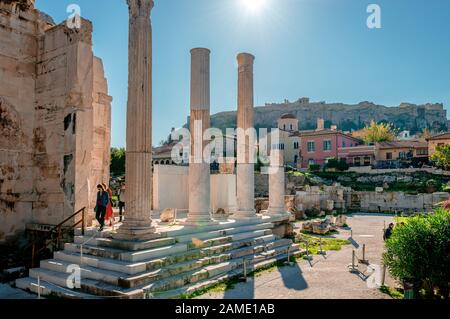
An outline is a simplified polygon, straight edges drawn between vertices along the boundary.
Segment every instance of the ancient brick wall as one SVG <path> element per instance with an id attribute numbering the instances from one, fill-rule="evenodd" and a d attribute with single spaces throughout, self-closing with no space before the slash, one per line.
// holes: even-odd
<path id="1" fill-rule="evenodd" d="M 16 6 L 0 3 L 0 196 L 0 243 L 6 241 L 8 236 L 12 236 L 24 231 L 28 223 L 57 224 L 85 205 L 92 216 L 96 183 L 109 180 L 109 163 L 111 98 L 107 93 L 107 85 L 101 61 L 94 57 L 92 50 L 92 24 L 84 19 L 80 29 L 69 29 L 64 23 L 56 26 L 47 17 L 32 7 L 24 12 Z"/>

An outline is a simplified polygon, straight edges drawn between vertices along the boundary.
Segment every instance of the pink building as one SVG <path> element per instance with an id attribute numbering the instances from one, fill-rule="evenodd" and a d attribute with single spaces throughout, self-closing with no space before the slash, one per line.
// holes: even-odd
<path id="1" fill-rule="evenodd" d="M 334 127 L 331 129 L 324 129 L 323 126 L 318 126 L 319 130 L 301 131 L 292 134 L 300 137 L 300 160 L 302 168 L 307 168 L 312 164 L 317 164 L 323 167 L 329 158 L 339 158 L 339 154 L 338 150 L 341 148 L 352 148 L 364 144 L 361 140 L 339 131 Z"/>

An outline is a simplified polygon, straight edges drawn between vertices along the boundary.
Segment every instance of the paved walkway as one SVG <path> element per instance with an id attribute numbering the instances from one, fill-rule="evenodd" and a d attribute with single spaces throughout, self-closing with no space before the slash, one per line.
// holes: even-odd
<path id="1" fill-rule="evenodd" d="M 362 245 L 366 243 L 366 255 L 371 265 L 375 268 L 380 264 L 382 252 L 384 248 L 382 237 L 384 220 L 388 225 L 394 218 L 383 216 L 374 216 L 356 215 L 348 218 L 347 224 L 353 229 L 353 236 L 352 245 L 343 246 L 341 251 L 328 252 L 326 256 L 315 256 L 311 263 L 301 259 L 294 267 L 284 267 L 270 272 L 266 272 L 246 283 L 239 283 L 233 289 L 223 292 L 214 292 L 206 294 L 198 298 L 233 299 L 244 299 L 248 298 L 267 299 L 389 299 L 390 297 L 378 290 L 375 283 L 380 282 L 381 274 L 373 272 L 365 266 L 359 268 L 367 274 L 374 273 L 367 279 L 361 275 L 349 273 L 347 266 L 351 263 L 352 250 L 357 248 L 357 254 L 362 257 Z M 345 230 L 335 237 L 346 239 L 350 237 L 350 230 Z M 386 285 L 394 285 L 394 281 L 387 273 L 386 278 Z"/>

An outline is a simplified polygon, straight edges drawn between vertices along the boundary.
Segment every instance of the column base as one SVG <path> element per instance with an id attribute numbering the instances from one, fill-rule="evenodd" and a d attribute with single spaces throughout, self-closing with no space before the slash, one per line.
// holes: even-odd
<path id="1" fill-rule="evenodd" d="M 291 213 L 290 213 L 286 211 L 274 210 L 270 210 L 270 209 L 266 211 L 262 211 L 262 213 L 263 215 L 279 219 L 288 219 L 291 217 Z"/>
<path id="2" fill-rule="evenodd" d="M 180 223 L 185 226 L 199 227 L 219 224 L 219 222 L 212 219 L 210 213 L 209 215 L 201 214 L 189 213 L 187 218 L 184 222 Z"/>
<path id="3" fill-rule="evenodd" d="M 237 210 L 230 216 L 232 219 L 239 220 L 257 220 L 261 219 L 261 217 L 256 215 L 256 210 L 242 211 L 244 210 Z"/>
<path id="4" fill-rule="evenodd" d="M 117 230 L 117 232 L 112 235 L 114 239 L 135 241 L 156 239 L 161 237 L 160 233 L 156 233 L 156 228 L 152 224 L 151 220 L 146 221 L 138 220 L 133 220 L 125 219 L 123 223 Z"/>

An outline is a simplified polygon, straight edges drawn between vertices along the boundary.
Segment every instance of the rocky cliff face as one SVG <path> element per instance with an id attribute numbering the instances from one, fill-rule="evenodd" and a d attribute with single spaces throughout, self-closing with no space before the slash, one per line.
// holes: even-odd
<path id="1" fill-rule="evenodd" d="M 447 131 L 448 127 L 447 113 L 442 104 L 431 104 L 419 105 L 404 103 L 397 107 L 388 107 L 374 104 L 370 102 L 362 102 L 355 105 L 351 105 L 339 103 L 329 104 L 322 102 L 305 103 L 303 99 L 292 103 L 288 102 L 281 104 L 268 104 L 263 107 L 255 107 L 255 128 L 265 127 L 270 128 L 277 127 L 277 120 L 283 114 L 288 112 L 293 114 L 300 120 L 300 129 L 312 129 L 316 128 L 317 117 L 324 118 L 326 127 L 328 127 L 332 124 L 338 125 L 339 130 L 348 131 L 361 129 L 372 120 L 393 123 L 395 127 L 401 130 L 410 130 L 412 134 L 421 132 L 425 127 L 435 132 Z M 236 127 L 236 112 L 224 112 L 213 115 L 211 119 L 212 126 L 223 129 Z"/>

